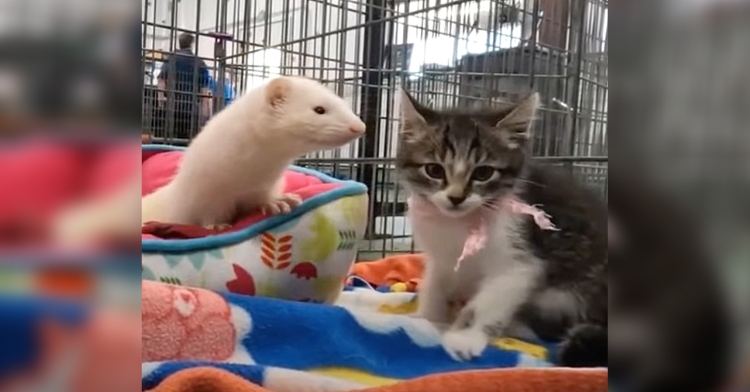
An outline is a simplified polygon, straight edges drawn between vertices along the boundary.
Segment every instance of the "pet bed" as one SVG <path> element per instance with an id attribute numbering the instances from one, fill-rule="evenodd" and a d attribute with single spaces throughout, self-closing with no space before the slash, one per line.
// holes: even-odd
<path id="1" fill-rule="evenodd" d="M 143 279 L 235 293 L 331 304 L 341 291 L 348 272 L 356 256 L 357 245 L 364 233 L 367 217 L 367 188 L 362 184 L 351 181 L 341 181 L 315 171 L 292 166 L 285 174 L 286 186 L 285 192 L 298 194 L 304 202 L 289 214 L 269 217 L 259 213 L 242 219 L 228 230 L 212 232 L 201 227 L 147 223 L 142 230 Z M 183 152 L 183 148 L 145 144 L 142 155 L 142 178 L 144 196 L 167 183 L 175 173 Z"/>

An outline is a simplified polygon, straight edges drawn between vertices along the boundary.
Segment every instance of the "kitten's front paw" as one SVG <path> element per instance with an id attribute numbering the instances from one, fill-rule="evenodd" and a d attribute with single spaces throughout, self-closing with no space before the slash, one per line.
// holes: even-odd
<path id="1" fill-rule="evenodd" d="M 488 345 L 489 341 L 488 337 L 483 331 L 472 328 L 457 330 L 452 330 L 445 333 L 442 338 L 442 344 L 447 353 L 456 361 L 467 361 L 480 356 Z"/>
<path id="2" fill-rule="evenodd" d="M 290 213 L 292 209 L 298 206 L 303 202 L 299 195 L 293 194 L 285 194 L 261 207 L 261 212 L 264 214 L 275 215 L 282 214 L 286 214 Z"/>

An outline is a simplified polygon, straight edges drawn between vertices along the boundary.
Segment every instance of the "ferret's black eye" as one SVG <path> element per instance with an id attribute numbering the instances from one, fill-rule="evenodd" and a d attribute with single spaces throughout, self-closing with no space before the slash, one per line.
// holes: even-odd
<path id="1" fill-rule="evenodd" d="M 317 114 L 321 114 L 321 115 L 326 113 L 326 109 L 320 106 L 318 106 L 314 108 L 314 110 Z"/>

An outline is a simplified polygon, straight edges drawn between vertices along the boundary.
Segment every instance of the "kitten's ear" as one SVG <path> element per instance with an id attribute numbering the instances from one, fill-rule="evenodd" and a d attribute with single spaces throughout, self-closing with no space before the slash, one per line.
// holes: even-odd
<path id="1" fill-rule="evenodd" d="M 265 94 L 267 103 L 272 107 L 277 108 L 284 104 L 288 99 L 291 88 L 291 81 L 288 79 L 283 77 L 279 77 L 272 80 L 267 84 Z"/>
<path id="2" fill-rule="evenodd" d="M 427 124 L 427 120 L 429 117 L 429 109 L 425 108 L 420 104 L 404 89 L 400 89 L 399 97 L 401 121 L 401 133 L 405 136 L 414 136 L 415 132 L 419 132 L 424 129 Z"/>
<path id="3" fill-rule="evenodd" d="M 514 149 L 518 148 L 526 144 L 531 137 L 531 132 L 533 121 L 540 103 L 539 93 L 534 92 L 515 106 L 509 113 L 496 124 L 496 128 L 501 132 L 503 137 L 509 148 Z"/>

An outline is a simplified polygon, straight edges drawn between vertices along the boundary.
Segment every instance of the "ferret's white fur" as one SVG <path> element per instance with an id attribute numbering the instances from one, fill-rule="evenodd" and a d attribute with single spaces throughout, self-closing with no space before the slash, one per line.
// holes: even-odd
<path id="1" fill-rule="evenodd" d="M 317 82 L 299 77 L 281 77 L 244 95 L 211 119 L 185 152 L 181 166 L 172 182 L 141 199 L 141 173 L 127 185 L 107 198 L 94 201 L 66 210 L 55 222 L 55 241 L 62 246 L 81 247 L 101 237 L 120 238 L 140 235 L 136 221 L 137 211 L 141 210 L 141 224 L 148 221 L 204 225 L 229 224 L 238 212 L 247 212 L 254 208 L 265 208 L 273 213 L 286 212 L 300 201 L 296 197 L 283 195 L 283 172 L 296 157 L 317 150 L 339 147 L 364 134 L 365 127 L 361 120 L 351 111 L 345 101 Z M 318 114 L 313 109 L 318 106 L 325 108 L 325 114 Z M 269 94 L 268 87 L 275 89 L 273 94 Z"/>
<path id="2" fill-rule="evenodd" d="M 107 196 L 73 206 L 61 212 L 54 223 L 53 230 L 54 240 L 59 247 L 78 248 L 88 245 L 101 237 L 125 239 L 131 236 L 134 244 L 140 234 L 137 215 L 141 209 L 140 201 L 141 191 L 141 173 L 139 169 L 136 174 L 121 187 Z"/>
<path id="3" fill-rule="evenodd" d="M 187 148 L 178 172 L 170 183 L 142 199 L 142 223 L 153 221 L 182 224 L 211 225 L 229 225 L 238 214 L 266 208 L 275 213 L 286 212 L 300 200 L 282 195 L 284 172 L 295 158 L 307 153 L 341 146 L 361 136 L 365 130 L 364 124 L 351 110 L 345 101 L 317 82 L 301 77 L 281 77 L 249 92 L 213 117 Z M 316 113 L 315 107 L 325 108 L 325 114 Z M 272 102 L 275 93 L 277 100 Z"/>

